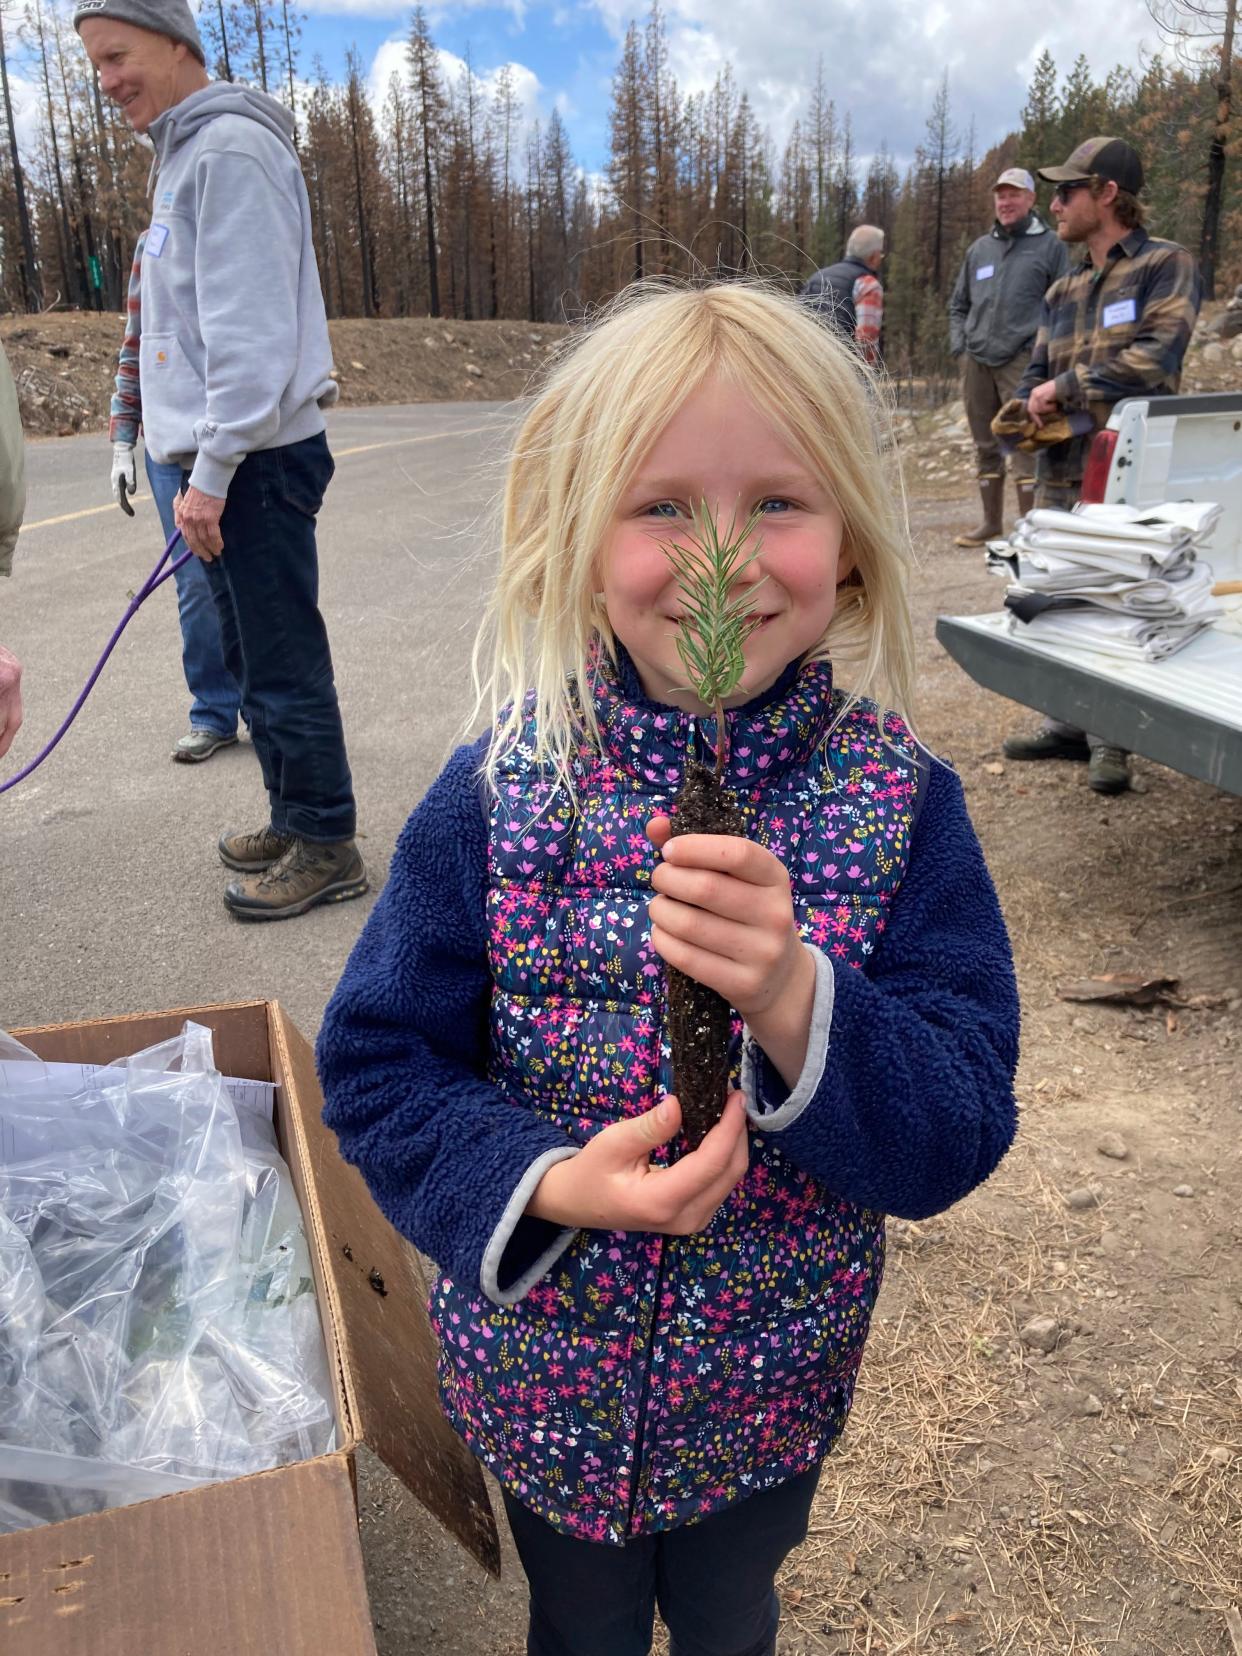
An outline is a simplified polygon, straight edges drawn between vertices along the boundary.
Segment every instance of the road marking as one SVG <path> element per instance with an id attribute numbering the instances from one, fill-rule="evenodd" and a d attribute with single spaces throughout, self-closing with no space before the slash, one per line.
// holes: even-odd
<path id="1" fill-rule="evenodd" d="M 95 515 L 117 511 L 116 502 L 110 502 L 108 505 L 84 509 L 43 520 L 22 524 L 20 533 L 24 535 L 36 529 L 53 526 Z M 133 496 L 134 500 L 144 498 L 140 496 Z"/>
<path id="2" fill-rule="evenodd" d="M 405 446 L 453 437 L 481 434 L 497 429 L 494 425 L 418 435 L 347 448 L 333 451 L 333 459 L 339 459 L 394 446 Z M 20 533 L 24 535 L 36 530 L 118 510 L 114 500 L 106 505 L 83 509 L 22 525 Z M 136 493 L 130 498 L 137 502 L 151 497 Z"/>
<path id="3" fill-rule="evenodd" d="M 401 446 L 439 440 L 446 437 L 457 437 L 485 433 L 497 429 L 494 424 L 486 426 L 445 432 L 439 432 L 384 441 L 333 451 L 334 458 L 341 458 L 394 446 Z"/>

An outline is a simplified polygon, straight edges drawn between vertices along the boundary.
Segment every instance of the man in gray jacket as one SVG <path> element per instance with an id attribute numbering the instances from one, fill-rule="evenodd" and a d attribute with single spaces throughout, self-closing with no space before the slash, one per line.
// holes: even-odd
<path id="1" fill-rule="evenodd" d="M 1013 167 L 1001 173 L 994 187 L 995 222 L 992 229 L 969 247 L 949 301 L 950 341 L 953 356 L 964 358 L 963 395 L 966 413 L 977 452 L 977 472 L 984 516 L 978 528 L 955 537 L 957 546 L 975 547 L 1003 533 L 1004 460 L 990 423 L 1003 404 L 1012 398 L 1028 362 L 1048 287 L 1069 268 L 1065 247 L 1034 212 L 1035 188 L 1031 174 Z M 1017 451 L 1010 460 L 1021 514 L 1033 506 L 1034 457 Z"/>
<path id="2" fill-rule="evenodd" d="M 226 887 L 225 903 L 240 920 L 280 919 L 364 893 L 368 883 L 355 842 L 355 806 L 326 630 L 319 611 L 315 518 L 333 471 L 322 410 L 336 400 L 328 332 L 311 236 L 309 204 L 287 110 L 263 92 L 208 80 L 201 42 L 187 0 L 77 0 L 73 19 L 105 93 L 155 146 L 157 170 L 153 214 L 143 252 L 139 377 L 146 443 L 154 460 L 181 466 L 184 480 L 175 518 L 189 549 L 204 562 L 218 609 L 225 661 L 236 680 L 269 797 L 269 820 L 256 831 L 221 836 L 220 859 L 240 876 Z"/>

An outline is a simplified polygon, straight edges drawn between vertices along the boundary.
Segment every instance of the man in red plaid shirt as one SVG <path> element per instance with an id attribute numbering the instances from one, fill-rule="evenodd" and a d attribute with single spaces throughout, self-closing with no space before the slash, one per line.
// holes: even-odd
<path id="1" fill-rule="evenodd" d="M 854 343 L 864 361 L 872 368 L 880 367 L 883 314 L 883 289 L 877 275 L 885 255 L 885 233 L 877 227 L 860 224 L 852 231 L 847 243 L 845 258 L 836 264 L 817 270 L 805 284 L 800 295 L 823 319 Z"/>

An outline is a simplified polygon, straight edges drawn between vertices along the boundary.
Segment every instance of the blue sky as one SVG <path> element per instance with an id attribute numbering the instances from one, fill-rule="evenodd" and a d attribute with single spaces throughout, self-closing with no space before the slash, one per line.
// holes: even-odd
<path id="1" fill-rule="evenodd" d="M 727 60 L 780 145 L 808 99 L 817 57 L 823 53 L 829 94 L 853 112 L 858 153 L 865 158 L 884 140 L 900 160 L 908 159 L 922 135 L 928 109 L 942 74 L 948 69 L 954 113 L 963 132 L 973 115 L 981 151 L 1016 122 L 1035 61 L 1046 45 L 1064 72 L 1081 50 L 1101 78 L 1116 61 L 1133 66 L 1157 44 L 1145 0 L 1116 0 L 1090 14 L 1079 0 L 1045 0 L 1024 27 L 1021 12 L 998 12 L 995 0 L 858 0 L 782 0 L 764 5 L 752 0 L 664 0 L 672 69 L 684 91 L 707 87 Z M 647 12 L 622 0 L 515 0 L 503 6 L 458 0 L 452 5 L 427 7 L 433 38 L 455 60 L 470 48 L 476 72 L 488 78 L 505 62 L 514 63 L 527 114 L 544 116 L 556 104 L 567 124 L 575 157 L 590 172 L 606 164 L 609 87 L 626 25 Z M 331 74 L 339 73 L 348 46 L 355 42 L 376 85 L 396 66 L 411 9 L 379 0 L 313 0 L 304 30 L 305 68 L 318 50 Z"/>

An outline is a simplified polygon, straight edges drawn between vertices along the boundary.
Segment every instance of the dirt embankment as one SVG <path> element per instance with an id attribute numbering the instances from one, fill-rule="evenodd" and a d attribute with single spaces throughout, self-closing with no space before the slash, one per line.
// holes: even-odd
<path id="1" fill-rule="evenodd" d="M 349 319 L 329 323 L 342 406 L 361 406 L 436 401 L 506 400 L 523 395 L 547 354 L 569 330 L 563 325 L 500 321 L 457 322 L 425 318 L 377 320 Z M 105 429 L 125 317 L 113 313 L 71 313 L 0 317 L 0 338 L 18 386 L 24 428 L 28 436 L 64 435 Z M 960 402 L 952 402 L 938 412 L 898 420 L 903 447 L 909 448 L 913 468 L 909 481 L 935 498 L 953 492 L 974 475 L 973 449 Z M 1242 386 L 1242 339 L 1220 336 L 1223 304 L 1205 306 L 1186 363 L 1182 389 L 1187 392 L 1231 390 Z"/>
<path id="2" fill-rule="evenodd" d="M 567 330 L 559 325 L 485 321 L 466 323 L 414 318 L 372 321 L 349 319 L 329 323 L 342 404 L 356 406 L 436 401 L 507 400 L 521 395 L 552 347 Z M 24 427 L 28 436 L 56 436 L 105 429 L 125 318 L 110 312 L 11 316 L 0 319 L 0 339 L 17 383 Z"/>

